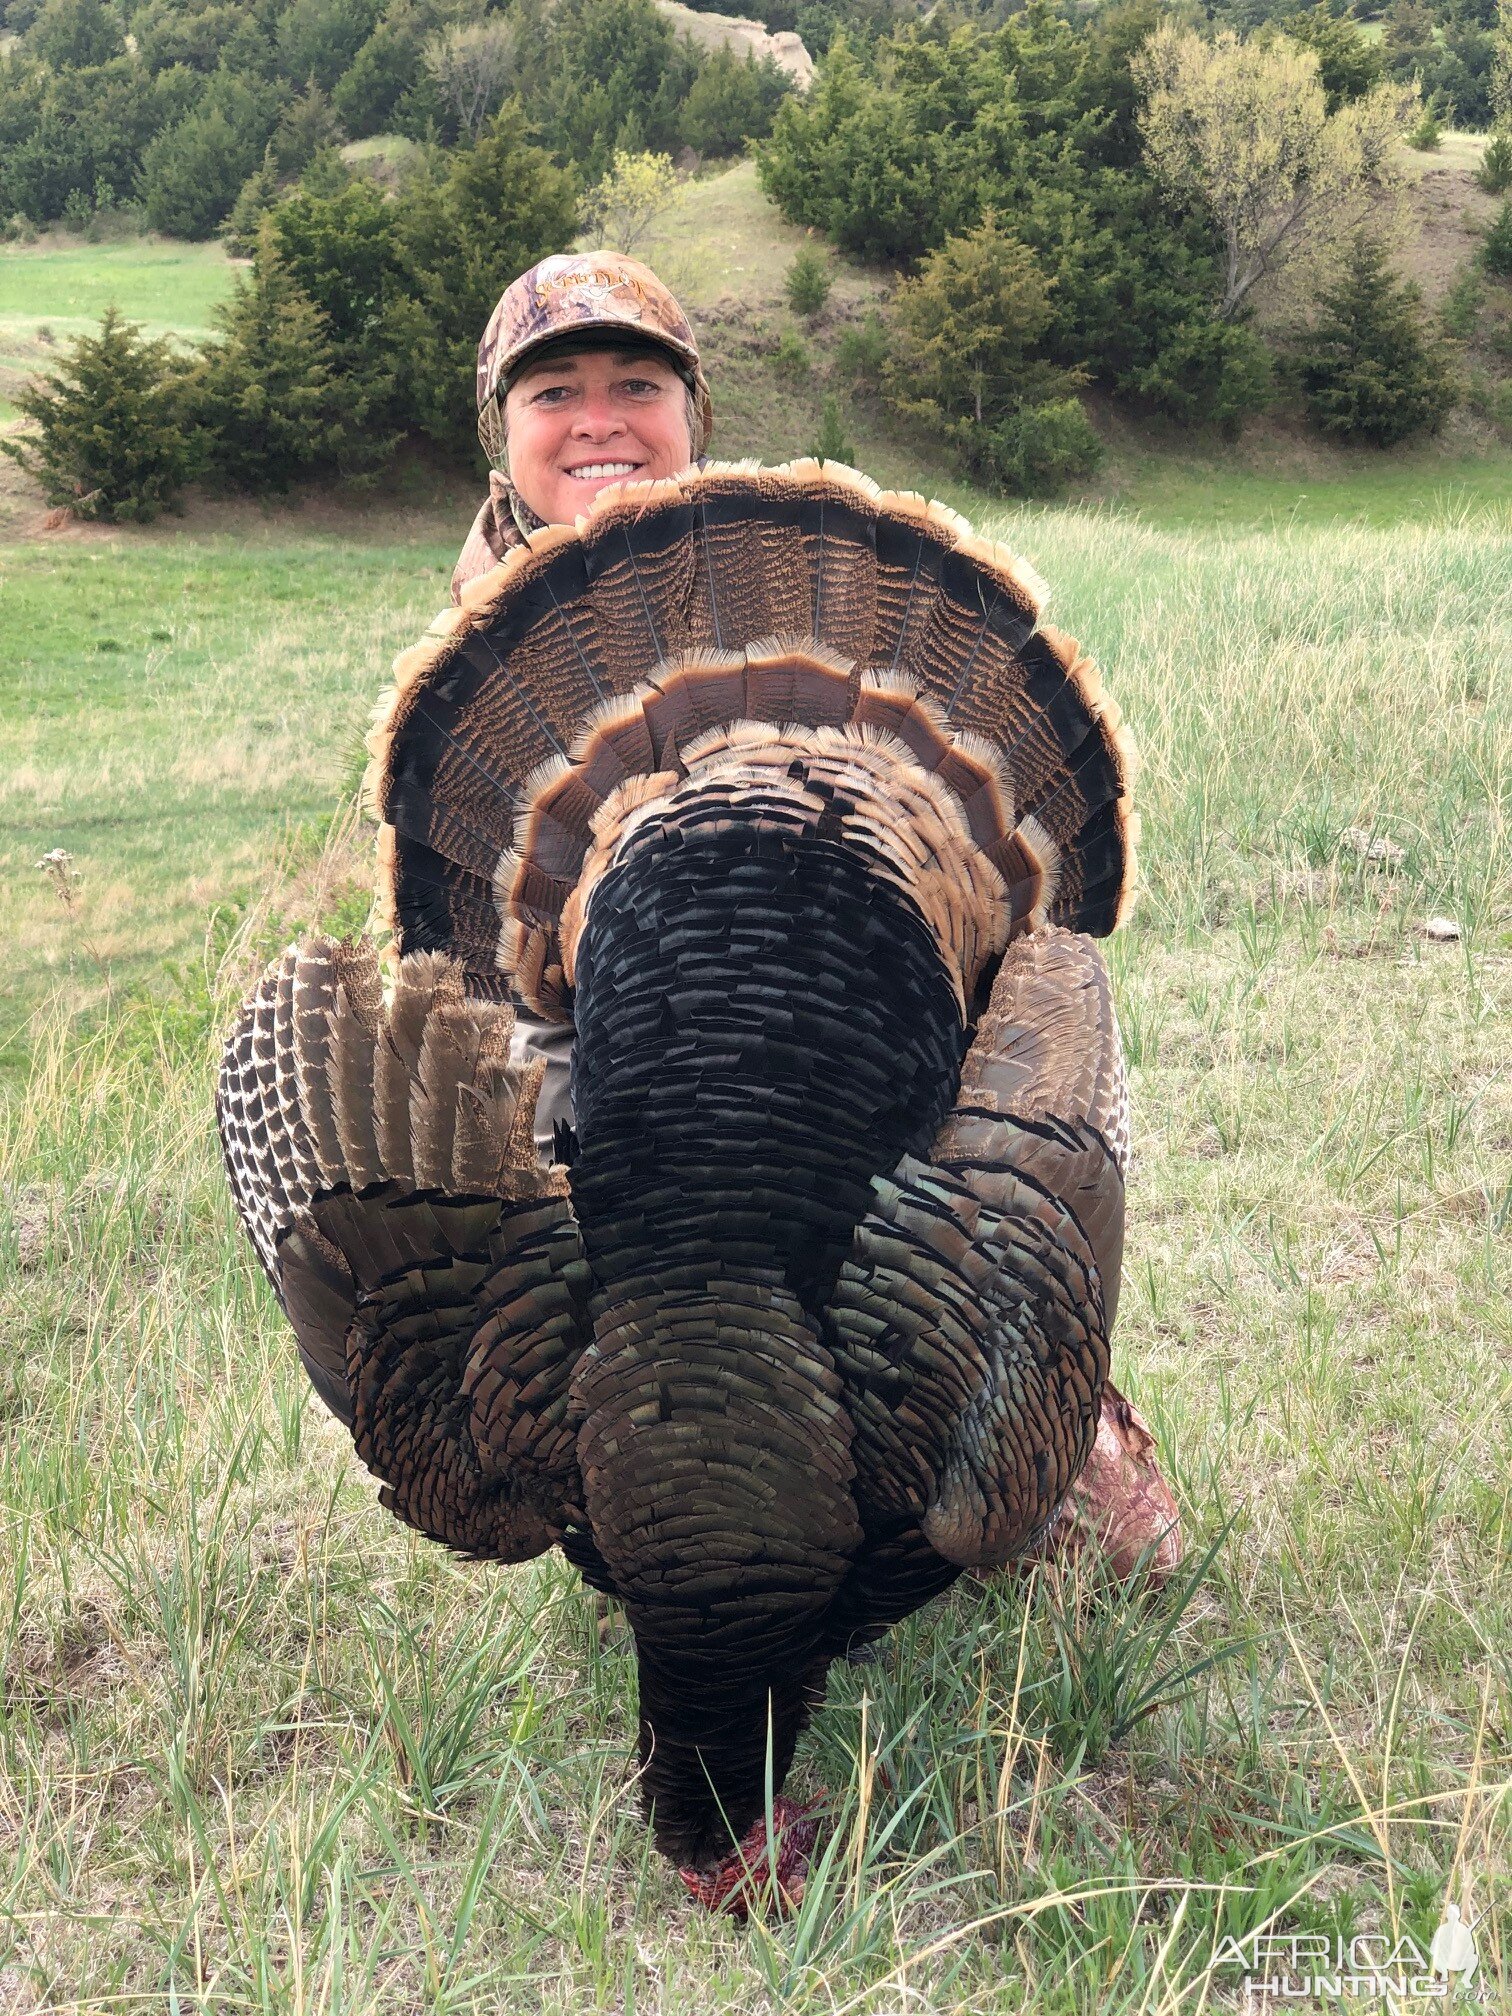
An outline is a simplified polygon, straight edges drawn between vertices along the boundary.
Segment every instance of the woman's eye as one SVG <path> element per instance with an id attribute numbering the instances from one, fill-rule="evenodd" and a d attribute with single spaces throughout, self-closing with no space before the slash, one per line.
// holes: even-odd
<path id="1" fill-rule="evenodd" d="M 535 395 L 532 403 L 540 405 L 558 405 L 570 395 L 571 388 L 563 385 L 544 388 Z"/>
<path id="2" fill-rule="evenodd" d="M 633 379 L 625 381 L 625 390 L 632 396 L 641 397 L 658 395 L 662 388 L 658 381 L 643 379 Z"/>

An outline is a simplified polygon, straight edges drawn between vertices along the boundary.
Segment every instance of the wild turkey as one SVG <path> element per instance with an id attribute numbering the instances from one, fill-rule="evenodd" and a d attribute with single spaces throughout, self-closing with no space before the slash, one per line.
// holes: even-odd
<path id="1" fill-rule="evenodd" d="M 371 740 L 382 901 L 402 962 L 387 1006 L 372 945 L 315 940 L 284 955 L 248 1003 L 224 1055 L 218 1110 L 233 1193 L 317 1384 L 400 1517 L 465 1554 L 517 1562 L 558 1544 L 591 1585 L 622 1602 L 637 1640 L 644 1789 L 659 1844 L 707 1899 L 729 1889 L 729 1848 L 760 1816 L 769 1728 L 778 1788 L 831 1660 L 873 1640 L 970 1569 L 1006 1563 L 1044 1531 L 1093 1445 L 1119 1283 L 1128 1101 L 1109 983 L 1090 936 L 1112 931 L 1131 900 L 1130 746 L 1093 665 L 1038 619 L 1042 589 L 1029 570 L 950 513 L 826 463 L 738 465 L 605 493 L 588 519 L 535 534 L 397 661 L 395 688 Z M 576 1024 L 570 1166 L 539 1167 L 531 1132 L 539 1071 L 510 1062 L 511 990 L 538 1016 Z"/>

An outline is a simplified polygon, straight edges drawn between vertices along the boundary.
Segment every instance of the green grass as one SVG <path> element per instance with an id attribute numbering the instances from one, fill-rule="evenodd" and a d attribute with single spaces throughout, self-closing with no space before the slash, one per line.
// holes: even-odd
<path id="1" fill-rule="evenodd" d="M 220 244 L 192 244 L 146 237 L 94 244 L 41 242 L 27 247 L 9 246 L 0 262 L 0 329 L 44 323 L 67 335 L 96 322 L 113 301 L 124 316 L 159 332 L 203 333 L 211 328 L 213 310 L 230 292 L 234 270 Z"/>
<path id="2" fill-rule="evenodd" d="M 135 984 L 197 953 L 213 903 L 257 899 L 280 852 L 303 844 L 329 818 L 341 779 L 359 755 L 380 669 L 444 602 L 453 552 L 430 536 L 388 545 L 348 534 L 298 537 L 244 514 L 233 535 L 127 538 L 118 535 L 0 550 L 0 625 L 11 644 L 0 672 L 0 936 L 13 950 L 0 977 L 0 1043 L 24 1044 L 26 1019 L 60 978 L 89 999 Z M 34 864 L 55 847 L 67 850 L 79 879 L 71 907 Z"/>
<path id="3" fill-rule="evenodd" d="M 342 159 L 372 175 L 385 184 L 393 184 L 420 159 L 423 151 L 416 141 L 400 135 L 378 135 L 346 143 L 341 149 Z"/>
<path id="4" fill-rule="evenodd" d="M 1096 486 L 1110 504 L 1133 510 L 1151 524 L 1195 530 L 1249 530 L 1291 526 L 1299 530 L 1347 523 L 1383 529 L 1397 525 L 1448 525 L 1480 522 L 1504 528 L 1512 524 L 1512 454 L 1450 457 L 1432 447 L 1386 455 L 1362 450 L 1312 457 L 1297 447 L 1277 458 L 1284 466 L 1226 468 L 1221 453 L 1172 450 L 1117 455 L 1111 475 Z"/>
<path id="5" fill-rule="evenodd" d="M 506 1571 L 461 1564 L 397 1527 L 307 1384 L 230 1211 L 208 1114 L 216 1035 L 259 958 L 305 920 L 362 916 L 370 855 L 343 810 L 386 663 L 436 609 L 476 496 L 206 508 L 142 534 L 86 529 L 0 550 L 0 1338 L 0 2007 L 30 2010 L 486 2011 L 1157 2012 L 1241 2007 L 1238 1975 L 1211 1966 L 1220 1933 L 1408 1931 L 1426 1947 L 1448 1885 L 1481 1912 L 1482 2006 L 1506 2007 L 1512 1779 L 1512 1084 L 1506 1035 L 1512 1004 L 1512 509 L 1506 461 L 1348 455 L 1270 436 L 1198 450 L 1123 427 L 1087 507 L 1003 512 L 856 412 L 858 459 L 881 478 L 943 494 L 1029 555 L 1053 584 L 1052 615 L 1098 656 L 1142 744 L 1145 898 L 1111 954 L 1136 1103 L 1118 1375 L 1156 1424 L 1204 1575 L 1194 1592 L 1134 1605 L 1084 1575 L 972 1583 L 895 1634 L 881 1665 L 836 1673 L 793 1785 L 831 1804 L 824 1859 L 797 1919 L 745 1929 L 693 1915 L 635 1811 L 633 1663 L 559 1561 Z M 805 449 L 838 327 L 877 298 L 876 278 L 842 266 L 808 385 L 768 370 L 795 233 L 771 218 L 748 164 L 688 192 L 651 249 L 707 330 L 723 453 Z M 60 272 L 16 273 L 0 277 L 60 328 Z M 1353 828 L 1396 843 L 1395 866 L 1370 863 Z M 79 248 L 120 275 L 142 246 Z M 58 847 L 79 879 L 58 883 L 33 865 Z M 1459 921 L 1458 943 L 1421 935 L 1430 913 Z"/>
<path id="6" fill-rule="evenodd" d="M 383 134 L 345 143 L 341 149 L 341 158 L 349 162 L 365 162 L 379 159 L 400 162 L 416 159 L 421 151 L 419 143 L 402 135 Z"/>
<path id="7" fill-rule="evenodd" d="M 8 1099 L 0 1154 L 0 1610 L 0 1976 L 8 2008 L 310 2010 L 1089 2011 L 1237 2009 L 1239 1976 L 1211 1968 L 1220 1932 L 1410 1933 L 1426 1947 L 1448 1885 L 1482 1920 L 1483 2006 L 1506 2007 L 1512 1696 L 1512 1084 L 1506 1038 L 1512 1003 L 1512 570 L 1506 533 L 1487 521 L 1201 533 L 1064 510 L 997 520 L 1054 584 L 1053 614 L 1097 653 L 1143 747 L 1144 901 L 1111 952 L 1134 1088 L 1136 1142 L 1117 1367 L 1158 1428 L 1196 1551 L 1216 1552 L 1193 1598 L 1132 1607 L 1084 1577 L 970 1583 L 895 1634 L 879 1667 L 842 1670 L 800 1758 L 794 1789 L 831 1801 L 827 1857 L 797 1919 L 745 1929 L 693 1915 L 635 1813 L 633 1663 L 558 1561 L 505 1571 L 459 1563 L 395 1525 L 295 1363 L 286 1328 L 232 1221 L 208 1116 L 215 1027 L 279 924 L 331 900 L 312 857 L 388 655 L 432 610 L 450 554 L 436 525 L 386 535 L 122 537 L 7 555 L 5 628 L 27 659 L 21 714 L 5 696 L 8 940 L 49 943 L 65 1000 L 34 1032 L 29 1080 Z M 24 856 L 56 841 L 85 864 L 70 926 Z M 155 959 L 200 948 L 215 904 L 236 906 L 178 983 L 141 1002 Z M 1358 826 L 1404 850 L 1380 867 L 1343 837 Z M 326 864 L 345 904 L 353 849 L 337 836 Z M 1428 913 L 1459 920 L 1460 943 L 1424 939 Z"/>

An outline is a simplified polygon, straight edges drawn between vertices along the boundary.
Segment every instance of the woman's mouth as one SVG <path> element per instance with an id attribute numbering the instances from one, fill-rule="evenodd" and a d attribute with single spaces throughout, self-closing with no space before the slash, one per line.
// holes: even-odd
<path id="1" fill-rule="evenodd" d="M 572 479 L 583 481 L 597 481 L 633 476 L 642 465 L 636 462 L 622 461 L 604 461 L 577 466 L 567 472 Z"/>

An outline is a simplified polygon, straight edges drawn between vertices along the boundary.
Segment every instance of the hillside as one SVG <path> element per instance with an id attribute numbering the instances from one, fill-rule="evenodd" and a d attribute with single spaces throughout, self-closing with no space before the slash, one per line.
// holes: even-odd
<path id="1" fill-rule="evenodd" d="M 777 65 L 798 89 L 806 89 L 814 77 L 814 61 L 800 36 L 790 29 L 771 33 L 761 21 L 739 15 L 695 9 L 681 4 L 681 0 L 657 0 L 658 9 L 670 24 L 701 47 L 727 49 L 742 58 L 749 56 L 760 62 L 769 60 Z"/>
<path id="2" fill-rule="evenodd" d="M 1189 1538 L 1190 1583 L 1132 1600 L 1083 1565 L 972 1579 L 891 1634 L 874 1664 L 836 1669 L 790 1786 L 820 1810 L 822 1860 L 795 1915 L 747 1926 L 695 1914 L 636 1811 L 634 1660 L 558 1557 L 504 1569 L 453 1557 L 399 1526 L 310 1387 L 231 1211 L 210 1114 L 217 1041 L 258 964 L 309 923 L 352 930 L 370 915 L 373 836 L 353 804 L 365 728 L 391 662 L 438 610 L 482 477 L 411 449 L 377 483 L 312 485 L 263 502 L 203 496 L 146 528 L 49 522 L 34 488 L 0 470 L 0 1531 L 0 2009 L 22 2016 L 133 2009 L 282 2016 L 1231 2016 L 1254 2005 L 1230 1940 L 1426 1954 L 1447 1900 L 1484 1911 L 1477 2007 L 1508 2007 L 1512 1414 L 1512 1089 L 1505 1038 L 1512 1007 L 1512 457 L 1462 428 L 1410 453 L 1337 450 L 1270 418 L 1232 441 L 1096 404 L 1109 455 L 1096 481 L 1060 503 L 1013 505 L 950 477 L 934 442 L 852 393 L 839 344 L 888 293 L 882 271 L 831 255 L 832 294 L 813 319 L 791 312 L 782 279 L 805 235 L 777 217 L 746 162 L 685 186 L 643 248 L 688 300 L 714 379 L 717 454 L 784 455 L 811 445 L 828 390 L 872 474 L 948 498 L 1047 577 L 1053 618 L 1096 657 L 1140 747 L 1141 899 L 1108 953 L 1131 1080 L 1134 1142 L 1115 1375 L 1156 1426 Z M 107 300 L 185 340 L 204 332 L 235 271 L 216 247 L 58 234 L 0 259 L 5 352 L 22 373 Z M 353 159 L 393 161 L 381 134 Z"/>
<path id="3" fill-rule="evenodd" d="M 991 503 L 956 474 L 926 435 L 909 432 L 853 391 L 835 356 L 840 337 L 888 299 L 888 274 L 831 254 L 832 292 L 817 318 L 796 317 L 786 303 L 783 276 L 808 234 L 786 223 L 758 187 L 754 164 L 747 162 L 687 183 L 638 248 L 684 300 L 706 348 L 716 405 L 715 453 L 775 460 L 809 451 L 818 435 L 825 393 L 838 395 L 859 463 L 886 482 L 929 489 L 976 515 Z M 1066 501 L 1136 511 L 1160 523 L 1246 525 L 1282 519 L 1323 522 L 1342 517 L 1380 524 L 1486 507 L 1512 508 L 1512 456 L 1471 421 L 1454 423 L 1439 440 L 1389 455 L 1333 446 L 1279 419 L 1250 424 L 1238 442 L 1193 433 L 1103 402 L 1095 411 L 1108 456 L 1095 478 L 1068 491 Z M 53 234 L 0 263 L 0 391 L 47 363 L 61 337 L 86 324 L 110 298 L 155 331 L 201 337 L 236 270 L 217 246 L 191 247 L 151 238 L 91 246 L 65 234 Z M 1427 234 L 1405 262 L 1429 287 L 1453 272 L 1468 240 L 1463 218 L 1482 218 L 1487 203 L 1470 179 L 1472 153 L 1455 138 L 1444 159 L 1421 157 Z M 0 534 L 36 532 L 46 515 L 39 497 L 9 462 L 0 462 Z M 443 478 L 424 462 L 409 470 L 403 488 L 413 510 L 422 508 L 437 485 L 460 500 L 470 493 L 465 471 Z M 325 491 L 299 508 L 357 525 L 367 508 L 359 492 L 346 501 Z M 246 507 L 200 498 L 189 507 L 196 521 L 227 523 Z M 357 158 L 387 157 L 378 145 Z"/>
<path id="4" fill-rule="evenodd" d="M 1480 188 L 1475 177 L 1487 144 L 1485 134 L 1448 132 L 1436 151 L 1426 152 L 1405 149 L 1402 157 L 1412 182 L 1409 236 L 1400 255 L 1401 268 L 1422 287 L 1426 299 L 1437 306 L 1477 252 L 1482 235 L 1500 207 L 1499 200 Z"/>

